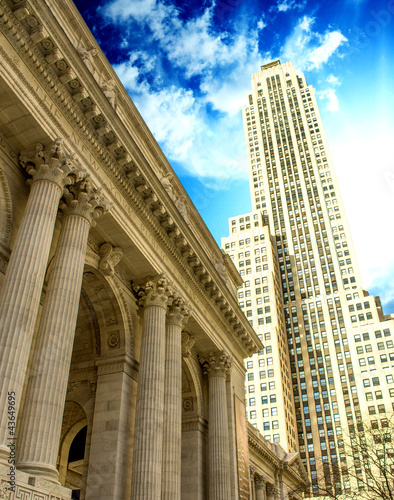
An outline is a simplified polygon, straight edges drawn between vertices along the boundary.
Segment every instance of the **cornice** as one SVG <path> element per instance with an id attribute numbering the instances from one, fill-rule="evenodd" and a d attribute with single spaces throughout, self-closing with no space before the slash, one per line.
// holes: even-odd
<path id="1" fill-rule="evenodd" d="M 278 457 L 278 455 L 266 445 L 264 438 L 258 433 L 257 435 L 256 429 L 249 423 L 247 424 L 248 436 L 248 443 L 250 448 L 253 449 L 256 454 L 264 459 L 268 460 L 270 464 L 274 467 L 275 471 L 280 472 L 282 475 L 284 472 L 298 483 L 300 483 L 306 487 L 308 486 L 309 482 L 307 475 L 300 460 L 299 454 L 297 452 L 298 460 L 297 458 L 298 471 L 293 466 L 288 464 L 285 459 L 287 454 L 285 453 L 283 458 Z"/>
<path id="2" fill-rule="evenodd" d="M 201 246 L 197 237 L 169 198 L 155 173 L 149 165 L 96 82 L 68 40 L 58 37 L 59 27 L 50 16 L 46 4 L 39 0 L 34 0 L 19 2 L 0 0 L 0 22 L 1 30 L 38 81 L 57 105 L 89 151 L 120 192 L 164 250 L 170 256 L 182 275 L 186 277 L 200 297 L 205 307 L 222 327 L 229 337 L 242 351 L 243 358 L 261 349 L 260 341 L 239 308 L 235 298 L 231 293 Z M 43 109 L 52 119 L 59 131 L 63 130 L 69 143 L 74 143 L 46 104 L 42 102 Z M 38 101 L 42 101 L 29 83 L 19 71 L 22 82 Z M 3 54 L 9 65 L 18 71 L 10 58 Z M 82 158 L 84 153 L 77 149 Z"/>

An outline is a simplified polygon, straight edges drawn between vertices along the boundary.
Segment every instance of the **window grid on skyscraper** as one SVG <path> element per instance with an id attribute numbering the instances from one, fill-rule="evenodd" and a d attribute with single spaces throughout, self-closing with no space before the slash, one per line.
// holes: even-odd
<path id="1" fill-rule="evenodd" d="M 344 209 L 314 91 L 302 74 L 297 75 L 292 64 L 276 61 L 262 67 L 260 71 L 252 76 L 252 89 L 243 112 L 244 127 L 248 158 L 252 212 L 229 219 L 230 236 L 222 239 L 223 248 L 228 252 L 246 281 L 239 291 L 240 304 L 265 345 L 270 348 L 273 361 L 269 379 L 266 352 L 255 355 L 247 373 L 253 373 L 255 395 L 250 406 L 250 396 L 246 394 L 247 416 L 268 439 L 279 441 L 288 451 L 298 448 L 312 479 L 312 490 L 316 493 L 325 480 L 321 473 L 323 469 L 332 477 L 355 464 L 347 463 L 343 448 L 343 435 L 370 415 L 374 418 L 394 408 L 394 389 L 390 371 L 394 368 L 393 343 L 383 344 L 378 332 L 387 331 L 388 341 L 394 330 L 394 319 L 383 315 L 379 299 L 369 296 L 363 289 Z M 275 383 L 275 406 L 271 405 L 267 381 Z M 269 261 L 253 260 L 262 256 L 261 235 Z M 284 412 L 278 416 L 271 415 L 271 407 L 284 408 Z M 259 227 L 244 223 L 247 217 L 259 223 Z M 263 309 L 263 298 L 269 300 L 269 314 Z M 372 379 L 379 380 L 380 386 L 372 390 Z M 272 430 L 274 420 L 278 430 L 275 438 Z M 342 481 L 349 481 L 349 476 L 344 471 Z M 293 438 L 297 431 L 298 445 Z M 266 334 L 270 334 L 270 340 L 263 339 Z"/>

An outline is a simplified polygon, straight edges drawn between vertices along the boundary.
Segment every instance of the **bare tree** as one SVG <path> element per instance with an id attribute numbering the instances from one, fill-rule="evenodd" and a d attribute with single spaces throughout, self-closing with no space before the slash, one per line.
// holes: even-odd
<path id="1" fill-rule="evenodd" d="M 349 427 L 349 432 L 342 435 L 338 443 L 339 455 L 339 463 L 321 463 L 318 472 L 318 487 L 314 489 L 313 496 L 318 496 L 320 500 L 394 500 L 394 414 L 385 414 L 367 423 L 356 422 Z"/>

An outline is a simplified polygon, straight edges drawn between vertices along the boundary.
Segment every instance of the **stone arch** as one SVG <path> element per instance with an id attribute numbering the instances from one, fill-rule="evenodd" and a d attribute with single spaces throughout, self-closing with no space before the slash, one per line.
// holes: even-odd
<path id="1" fill-rule="evenodd" d="M 62 431 L 59 449 L 59 479 L 61 484 L 66 485 L 67 483 L 67 475 L 71 473 L 68 469 L 68 458 L 71 445 L 74 439 L 77 435 L 88 423 L 87 415 L 81 405 L 73 401 L 67 401 L 65 407 L 63 419 Z"/>
<path id="2" fill-rule="evenodd" d="M 116 313 L 116 318 L 112 315 L 106 317 L 104 323 L 118 321 L 118 324 L 123 324 L 123 344 L 125 352 L 134 358 L 135 351 L 134 346 L 134 332 L 132 316 L 126 300 L 125 295 L 122 289 L 123 287 L 116 276 L 104 276 L 99 268 L 100 257 L 88 247 L 85 265 L 85 273 L 90 272 L 96 276 L 96 280 L 100 282 L 102 287 L 102 295 L 98 298 L 98 302 L 101 302 L 100 306 L 105 315 L 105 309 L 111 309 L 111 301 L 115 307 L 113 313 Z M 107 301 L 103 301 L 105 288 L 107 295 Z"/>
<path id="3" fill-rule="evenodd" d="M 12 207 L 11 196 L 7 181 L 4 170 L 0 167 L 0 245 L 8 249 L 10 244 L 12 227 Z"/>
<path id="4" fill-rule="evenodd" d="M 95 354 L 98 356 L 103 356 L 111 351 L 115 354 L 133 351 L 133 338 L 125 311 L 125 304 L 122 300 L 116 286 L 114 280 L 105 277 L 97 270 L 87 265 L 85 266 L 81 297 L 81 307 L 85 307 L 85 311 L 89 311 L 90 316 L 91 326 L 94 332 L 95 338 Z"/>
<path id="5" fill-rule="evenodd" d="M 201 370 L 198 363 L 190 356 L 183 358 L 183 377 L 187 376 L 193 385 L 194 394 L 196 409 L 196 411 L 201 418 L 206 418 L 205 404 L 204 400 L 203 389 L 201 381 Z M 187 367 L 187 370 L 184 368 Z"/>

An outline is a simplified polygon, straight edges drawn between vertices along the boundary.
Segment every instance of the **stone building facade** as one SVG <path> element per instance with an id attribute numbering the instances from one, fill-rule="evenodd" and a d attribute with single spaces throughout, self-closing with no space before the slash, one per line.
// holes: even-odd
<path id="1" fill-rule="evenodd" d="M 0 498 L 62 500 L 77 498 L 89 500 L 128 499 L 170 500 L 295 499 L 308 480 L 294 453 L 291 457 L 271 445 L 245 424 L 243 359 L 263 348 L 237 303 L 236 289 L 243 282 L 231 261 L 223 255 L 71 0 L 0 0 L 0 385 Z"/>

